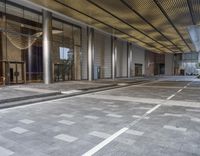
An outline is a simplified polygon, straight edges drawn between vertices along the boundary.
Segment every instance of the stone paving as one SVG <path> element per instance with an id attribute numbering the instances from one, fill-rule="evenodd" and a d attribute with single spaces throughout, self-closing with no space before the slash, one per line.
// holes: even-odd
<path id="1" fill-rule="evenodd" d="M 51 101 L 38 103 L 35 104 L 0 110 L 0 156 L 77 156 L 85 154 L 84 156 L 89 156 L 88 152 L 95 151 L 94 155 L 99 156 L 162 156 L 196 156 L 200 155 L 200 107 L 187 107 L 179 105 L 164 105 L 169 101 L 174 102 L 173 98 L 180 96 L 185 97 L 187 93 L 185 93 L 190 85 L 200 84 L 200 82 L 167 81 L 163 82 L 156 82 L 156 86 L 163 87 L 162 83 L 168 83 L 167 87 L 172 87 L 172 89 L 168 88 L 162 88 L 158 91 L 152 83 L 144 84 L 106 91 Z M 194 98 L 188 100 L 199 101 L 196 98 L 199 93 L 198 86 L 193 91 Z M 149 98 L 153 98 L 155 102 L 144 101 Z M 108 96 L 117 97 L 112 99 L 104 98 L 99 98 Z M 186 98 L 181 101 L 181 99 L 176 100 L 180 103 L 187 100 Z M 130 98 L 138 98 L 136 102 Z M 115 133 L 120 131 L 119 136 Z M 124 100 L 119 100 L 121 96 Z M 175 90 L 174 83 L 177 88 Z"/>

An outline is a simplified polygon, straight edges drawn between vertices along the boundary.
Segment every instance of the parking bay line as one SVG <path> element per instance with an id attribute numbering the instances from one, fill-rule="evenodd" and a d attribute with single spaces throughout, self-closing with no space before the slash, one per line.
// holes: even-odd
<path id="1" fill-rule="evenodd" d="M 123 128 L 116 132 L 112 135 L 103 141 L 101 142 L 97 145 L 82 155 L 83 156 L 91 156 L 93 155 L 104 147 L 118 137 L 122 134 L 126 132 L 128 130 L 129 130 L 130 127 L 133 126 L 145 117 L 150 114 L 161 106 L 162 105 L 157 105 L 145 113 L 142 117 L 136 120 L 131 123 L 126 127 Z"/>

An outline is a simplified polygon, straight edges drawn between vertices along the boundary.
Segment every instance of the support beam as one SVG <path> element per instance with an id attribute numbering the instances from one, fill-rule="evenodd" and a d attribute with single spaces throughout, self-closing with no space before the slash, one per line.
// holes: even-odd
<path id="1" fill-rule="evenodd" d="M 116 39 L 117 41 L 116 37 L 113 37 L 112 35 L 111 39 L 111 43 L 112 57 L 112 79 L 114 80 L 116 76 L 116 66 L 117 56 L 117 52 Z"/>
<path id="2" fill-rule="evenodd" d="M 88 36 L 87 34 L 88 38 L 88 80 L 91 81 L 94 79 L 94 30 L 93 28 L 89 28 L 88 26 L 87 30 Z"/>
<path id="3" fill-rule="evenodd" d="M 132 63 L 133 59 L 132 61 L 133 57 L 132 59 L 133 55 L 133 48 L 131 43 L 127 43 L 128 53 L 128 71 L 127 69 L 128 73 L 128 78 L 131 78 L 132 76 Z"/>
<path id="4" fill-rule="evenodd" d="M 45 84 L 50 84 L 52 81 L 52 70 L 51 65 L 52 67 L 51 58 L 52 41 L 52 15 L 49 11 L 43 10 L 43 79 Z"/>

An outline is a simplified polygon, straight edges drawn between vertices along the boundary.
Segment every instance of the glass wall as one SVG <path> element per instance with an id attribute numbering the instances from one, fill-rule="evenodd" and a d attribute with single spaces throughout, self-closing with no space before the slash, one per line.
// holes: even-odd
<path id="1" fill-rule="evenodd" d="M 8 1 L 9 0 L 0 0 L 0 84 L 14 84 L 30 82 L 43 82 L 43 63 L 42 52 L 43 54 L 42 39 L 43 32 L 42 25 L 42 13 Z M 52 45 L 53 45 L 52 52 L 52 69 L 53 77 L 52 75 L 54 81 L 77 80 L 81 80 L 81 28 L 55 18 L 53 18 L 52 23 L 52 32 L 53 36 Z"/>
<path id="2" fill-rule="evenodd" d="M 53 63 L 53 71 L 54 81 L 76 80 L 80 80 L 81 78 L 81 71 L 80 50 L 81 44 L 80 40 L 81 36 L 81 29 L 70 24 L 63 22 L 64 21 L 53 20 L 52 24 L 53 28 L 53 59 L 52 57 Z"/>
<path id="3" fill-rule="evenodd" d="M 22 7 L 8 1 L 0 0 L 1 5 L 0 12 L 1 16 L 0 33 L 0 57 L 1 67 L 0 65 L 1 83 L 4 84 L 12 84 L 25 83 L 26 81 L 30 82 L 37 81 L 42 81 L 42 23 L 42 18 L 41 14 L 31 10 L 27 10 Z"/>

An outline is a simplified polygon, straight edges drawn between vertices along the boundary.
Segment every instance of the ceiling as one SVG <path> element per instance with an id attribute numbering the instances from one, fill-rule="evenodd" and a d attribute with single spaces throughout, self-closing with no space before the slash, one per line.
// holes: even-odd
<path id="1" fill-rule="evenodd" d="M 141 46 L 149 50 L 160 53 L 173 53 L 188 52 L 195 51 L 195 49 L 190 38 L 188 31 L 188 27 L 192 25 L 200 25 L 200 0 L 28 0 L 30 1 L 48 8 L 68 16 L 72 18 L 114 35 L 121 39 L 129 41 Z"/>

